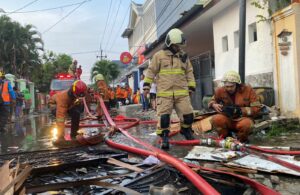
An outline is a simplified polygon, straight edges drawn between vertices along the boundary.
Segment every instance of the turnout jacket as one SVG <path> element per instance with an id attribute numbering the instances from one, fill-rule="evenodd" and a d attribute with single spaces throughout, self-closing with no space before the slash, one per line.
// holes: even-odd
<path id="1" fill-rule="evenodd" d="M 56 122 L 58 129 L 63 130 L 65 127 L 65 121 L 67 114 L 68 110 L 74 106 L 79 105 L 78 99 L 74 98 L 74 99 L 69 96 L 68 94 L 68 90 L 64 90 L 64 91 L 58 93 L 54 95 L 50 98 L 49 103 L 51 109 L 55 109 L 56 107 Z"/>
<path id="2" fill-rule="evenodd" d="M 167 50 L 161 50 L 155 53 L 153 57 L 146 73 L 146 76 L 144 80 L 144 89 L 150 89 L 151 84 L 156 76 L 157 86 L 157 97 L 172 97 L 189 96 L 189 90 L 194 90 L 196 85 L 193 72 L 193 68 L 186 54 L 180 51 L 174 55 L 171 51 Z"/>
<path id="3" fill-rule="evenodd" d="M 216 89 L 215 93 L 208 105 L 211 108 L 214 103 L 223 104 L 223 106 L 227 106 L 236 105 L 240 107 L 242 111 L 242 115 L 245 117 L 250 116 L 256 116 L 260 110 L 261 106 L 261 105 L 255 92 L 251 86 L 242 84 L 238 87 L 236 92 L 234 96 L 234 102 L 228 93 L 226 92 L 225 87 L 221 87 Z"/>

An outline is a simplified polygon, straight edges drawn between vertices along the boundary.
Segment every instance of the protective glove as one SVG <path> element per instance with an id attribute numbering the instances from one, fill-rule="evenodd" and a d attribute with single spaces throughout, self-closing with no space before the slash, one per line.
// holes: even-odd
<path id="1" fill-rule="evenodd" d="M 240 107 L 235 105 L 231 106 L 224 106 L 222 112 L 227 116 L 230 118 L 238 118 L 242 116 L 242 111 Z"/>

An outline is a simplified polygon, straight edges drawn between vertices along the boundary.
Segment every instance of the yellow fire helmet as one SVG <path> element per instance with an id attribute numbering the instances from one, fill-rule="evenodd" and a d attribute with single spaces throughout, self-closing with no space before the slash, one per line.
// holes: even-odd
<path id="1" fill-rule="evenodd" d="M 104 80 L 104 76 L 101 74 L 97 74 L 95 77 L 95 82 L 102 80 Z"/>
<path id="2" fill-rule="evenodd" d="M 234 83 L 241 84 L 241 82 L 240 75 L 235 71 L 231 70 L 231 71 L 226 72 L 223 77 L 222 82 L 229 82 Z"/>
<path id="3" fill-rule="evenodd" d="M 4 77 L 5 75 L 6 74 L 2 71 L 0 71 L 0 77 Z"/>
<path id="4" fill-rule="evenodd" d="M 184 45 L 186 44 L 186 40 L 183 33 L 180 29 L 174 28 L 175 29 L 171 29 L 166 36 L 165 43 L 167 47 L 169 47 L 173 44 Z"/>

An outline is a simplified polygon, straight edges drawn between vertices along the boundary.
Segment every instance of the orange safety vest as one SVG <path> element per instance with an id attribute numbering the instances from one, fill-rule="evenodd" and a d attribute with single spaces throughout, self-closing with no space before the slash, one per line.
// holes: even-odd
<path id="1" fill-rule="evenodd" d="M 128 98 L 128 91 L 124 89 L 123 91 L 122 89 L 123 94 L 123 98 L 126 98 L 124 99 Z"/>
<path id="2" fill-rule="evenodd" d="M 115 95 L 114 91 L 111 91 L 110 95 L 110 99 L 113 100 L 115 99 Z"/>
<path id="3" fill-rule="evenodd" d="M 10 96 L 8 88 L 8 83 L 6 80 L 2 85 L 2 98 L 4 102 L 10 102 Z"/>
<path id="4" fill-rule="evenodd" d="M 116 97 L 118 98 L 122 98 L 123 95 L 122 92 L 121 88 L 117 88 L 116 91 Z"/>

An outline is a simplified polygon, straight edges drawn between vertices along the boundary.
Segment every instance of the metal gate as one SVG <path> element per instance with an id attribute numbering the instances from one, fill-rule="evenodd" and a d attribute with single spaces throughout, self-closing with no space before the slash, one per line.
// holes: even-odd
<path id="1" fill-rule="evenodd" d="M 209 51 L 196 56 L 190 59 L 193 66 L 194 73 L 196 84 L 196 90 L 194 94 L 193 92 L 192 98 L 192 102 L 193 108 L 198 110 L 203 108 L 202 101 L 203 97 L 213 95 L 213 85 L 214 69 L 213 58 L 210 51 Z"/>

